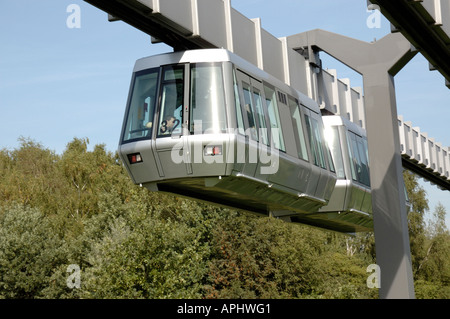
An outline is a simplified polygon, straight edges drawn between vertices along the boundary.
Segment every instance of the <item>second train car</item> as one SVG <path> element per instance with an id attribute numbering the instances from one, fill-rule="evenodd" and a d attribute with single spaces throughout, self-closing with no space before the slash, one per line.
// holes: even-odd
<path id="1" fill-rule="evenodd" d="M 324 122 L 316 102 L 236 55 L 224 49 L 207 49 L 171 53 L 140 59 L 135 63 L 119 147 L 119 153 L 126 168 L 134 182 L 154 191 L 166 192 L 264 215 L 271 215 L 289 220 L 343 232 L 368 231 L 372 226 L 371 211 L 362 212 L 364 205 L 352 210 L 348 203 L 346 214 L 328 209 L 342 166 L 336 167 L 324 135 Z"/>

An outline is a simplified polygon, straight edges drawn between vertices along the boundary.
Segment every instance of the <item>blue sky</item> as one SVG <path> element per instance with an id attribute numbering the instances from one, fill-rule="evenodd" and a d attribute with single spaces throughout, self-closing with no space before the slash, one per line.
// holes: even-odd
<path id="1" fill-rule="evenodd" d="M 107 150 L 116 151 L 134 62 L 141 57 L 172 51 L 164 44 L 151 45 L 149 36 L 121 22 L 108 23 L 106 14 L 81 0 L 0 0 L 0 148 L 12 149 L 18 146 L 17 140 L 20 136 L 29 137 L 58 153 L 62 153 L 67 143 L 75 137 L 89 137 L 91 147 L 97 144 L 106 144 Z M 369 42 L 381 38 L 390 32 L 390 23 L 383 18 L 379 28 L 369 28 L 365 22 L 372 12 L 366 12 L 366 0 L 321 0 L 317 1 L 301 0 L 280 0 L 276 1 L 258 0 L 233 0 L 232 6 L 249 18 L 261 18 L 263 28 L 278 37 L 286 36 L 318 28 Z M 428 71 L 428 62 L 418 54 L 395 78 L 397 97 L 398 113 L 444 145 L 450 146 L 448 127 L 450 116 L 450 90 L 445 87 L 443 77 L 437 72 Z M 448 225 L 450 225 L 450 193 L 441 191 L 427 183 L 423 183 L 429 195 L 431 212 L 439 200 L 446 206 Z M 353 86 L 363 86 L 361 77 L 334 60 L 323 55 L 324 67 L 337 69 L 339 78 L 350 78 Z M 71 3 L 81 7 L 81 28 L 68 28 L 66 22 L 70 14 L 66 10 Z"/>

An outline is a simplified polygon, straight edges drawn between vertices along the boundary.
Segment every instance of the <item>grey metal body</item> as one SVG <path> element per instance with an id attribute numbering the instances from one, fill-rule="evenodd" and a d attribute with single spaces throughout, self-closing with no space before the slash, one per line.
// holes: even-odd
<path id="1" fill-rule="evenodd" d="M 323 116 L 324 125 L 326 130 L 335 128 L 340 137 L 334 140 L 339 144 L 332 146 L 338 148 L 342 157 L 342 165 L 340 159 L 335 159 L 335 163 L 338 174 L 338 179 L 331 198 L 328 204 L 320 209 L 320 212 L 334 212 L 340 214 L 350 214 L 358 216 L 362 225 L 371 225 L 367 228 L 372 228 L 372 214 L 371 191 L 370 185 L 367 180 L 363 184 L 355 175 L 355 170 L 359 169 L 351 166 L 357 166 L 355 156 L 360 156 L 354 153 L 361 150 L 367 152 L 366 145 L 362 145 L 363 149 L 348 149 L 351 147 L 350 134 L 354 134 L 360 138 L 366 140 L 366 134 L 365 130 L 353 123 L 340 116 Z"/>
<path id="2" fill-rule="evenodd" d="M 351 190 L 342 209 L 320 211 L 321 207 L 327 205 L 335 189 L 336 176 L 328 167 L 324 169 L 313 164 L 313 154 L 309 142 L 306 146 L 309 161 L 299 158 L 294 129 L 292 125 L 292 110 L 299 108 L 303 121 L 306 115 L 319 123 L 323 120 L 318 105 L 312 100 L 237 56 L 224 49 L 180 52 L 137 60 L 134 72 L 166 65 L 183 65 L 186 69 L 191 64 L 202 62 L 218 62 L 223 63 L 227 117 L 230 129 L 227 133 L 217 134 L 184 134 L 166 137 L 156 137 L 155 131 L 152 138 L 119 145 L 121 157 L 134 181 L 154 191 L 164 191 L 261 214 L 276 216 L 292 222 L 299 222 L 343 232 L 369 231 L 372 227 L 372 218 L 366 196 L 367 190 L 351 181 L 345 182 Z M 240 95 L 239 99 L 243 102 L 242 87 L 245 83 L 252 83 L 254 88 L 263 91 L 263 85 L 271 85 L 280 93 L 299 100 L 294 109 L 283 102 L 278 101 L 280 115 L 286 150 L 277 152 L 278 170 L 263 175 L 261 169 L 268 166 L 259 158 L 256 163 L 249 160 L 249 153 L 260 154 L 261 150 L 271 153 L 275 151 L 273 138 L 270 147 L 266 147 L 245 135 L 236 134 L 237 118 L 233 85 L 233 72 L 236 72 Z M 196 149 L 202 152 L 206 145 L 220 145 L 223 151 L 221 156 L 214 158 L 214 163 L 207 163 L 205 156 L 198 163 L 195 153 Z M 127 155 L 139 152 L 143 159 L 142 163 L 132 165 Z M 181 163 L 174 163 L 172 151 L 178 147 L 178 152 L 187 158 Z M 345 125 L 364 137 L 364 130 L 346 120 Z M 307 133 L 303 122 L 303 133 L 307 137 Z M 154 123 L 158 122 L 155 114 Z M 240 153 L 239 149 L 246 151 Z"/>

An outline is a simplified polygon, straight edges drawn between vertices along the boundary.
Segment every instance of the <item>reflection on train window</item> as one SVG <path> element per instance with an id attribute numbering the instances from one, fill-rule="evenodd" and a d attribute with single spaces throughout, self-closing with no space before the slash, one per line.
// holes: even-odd
<path id="1" fill-rule="evenodd" d="M 271 127 L 272 138 L 274 143 L 274 147 L 284 152 L 286 151 L 285 148 L 283 135 L 280 120 L 275 90 L 269 87 L 264 86 L 264 91 L 265 95 L 269 119 Z"/>
<path id="2" fill-rule="evenodd" d="M 327 143 L 325 141 L 324 146 L 325 147 L 327 154 L 329 170 L 332 172 L 336 173 L 336 170 L 331 153 L 331 151 Z"/>
<path id="3" fill-rule="evenodd" d="M 358 151 L 360 155 L 361 163 L 361 182 L 365 185 L 370 186 L 369 166 L 367 152 L 367 150 L 368 152 L 366 140 L 361 137 L 357 136 L 357 141 Z"/>
<path id="4" fill-rule="evenodd" d="M 133 90 L 131 96 L 130 104 L 123 136 L 123 142 L 141 139 L 150 139 L 152 131 L 155 108 L 159 74 L 159 68 L 144 71 L 136 74 L 133 86 Z"/>
<path id="5" fill-rule="evenodd" d="M 240 99 L 239 94 L 239 90 L 236 77 L 236 73 L 234 69 L 233 70 L 233 83 L 234 87 L 235 103 L 236 115 L 238 132 L 243 135 L 245 134 L 244 124 L 241 109 Z"/>
<path id="6" fill-rule="evenodd" d="M 370 186 L 369 166 L 367 152 L 367 142 L 362 137 L 358 136 L 352 132 L 348 131 L 347 137 L 348 143 L 349 155 L 351 159 L 352 172 L 352 176 L 353 180 L 357 181 L 367 186 Z"/>
<path id="7" fill-rule="evenodd" d="M 295 131 L 295 138 L 297 146 L 298 154 L 299 158 L 308 161 L 308 157 L 305 138 L 301 119 L 300 110 L 297 100 L 293 99 L 294 98 L 289 97 L 289 106 L 291 110 L 292 117 L 293 127 Z"/>
<path id="8" fill-rule="evenodd" d="M 336 166 L 337 179 L 345 179 L 345 173 L 344 168 L 342 151 L 340 143 L 340 136 L 339 132 L 338 127 L 334 126 L 333 127 L 329 127 L 325 129 L 325 138 L 328 144 L 330 152 L 330 157 L 333 161 Z"/>
<path id="9" fill-rule="evenodd" d="M 190 117 L 191 133 L 201 132 L 216 133 L 226 132 L 226 118 L 224 98 L 224 90 L 221 64 L 195 64 L 191 66 L 191 78 L 190 107 L 191 105 Z"/>
<path id="10" fill-rule="evenodd" d="M 250 86 L 244 82 L 243 83 L 243 90 L 244 102 L 245 114 L 247 114 L 248 124 L 248 128 L 250 132 L 250 135 L 253 140 L 257 141 L 259 140 L 258 133 L 258 129 L 256 125 L 255 113 L 255 109 L 251 96 Z"/>
<path id="11" fill-rule="evenodd" d="M 269 145 L 268 135 L 268 131 L 265 119 L 264 111 L 263 109 L 261 93 L 257 89 L 253 88 L 253 94 L 258 121 L 259 129 L 259 133 L 261 137 L 261 143 L 266 144 L 264 145 Z"/>
<path id="12" fill-rule="evenodd" d="M 184 66 L 180 65 L 181 66 L 167 66 L 163 68 L 163 79 L 161 91 L 161 105 L 158 129 L 158 137 L 174 134 L 181 134 L 182 112 L 183 107 L 184 87 L 183 79 L 184 77 Z"/>
<path id="13" fill-rule="evenodd" d="M 314 161 L 314 165 L 319 166 L 326 169 L 326 165 L 324 153 L 323 148 L 323 144 L 318 123 L 315 119 L 305 115 L 306 125 L 310 143 L 311 147 L 311 151 L 313 156 Z"/>
<path id="14" fill-rule="evenodd" d="M 356 170 L 356 160 L 353 154 L 352 144 L 350 136 L 352 134 L 351 132 L 347 132 L 347 144 L 348 154 L 350 161 L 351 170 L 352 178 L 355 181 L 357 181 Z"/>

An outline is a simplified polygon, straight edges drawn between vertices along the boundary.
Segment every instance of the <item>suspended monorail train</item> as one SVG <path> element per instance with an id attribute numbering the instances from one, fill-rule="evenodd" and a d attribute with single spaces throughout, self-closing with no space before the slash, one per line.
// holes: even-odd
<path id="1" fill-rule="evenodd" d="M 119 154 L 132 180 L 152 191 L 167 192 L 262 215 L 272 215 L 288 221 L 302 223 L 347 233 L 371 230 L 373 226 L 368 169 L 367 145 L 364 130 L 338 116 L 322 117 L 318 103 L 229 51 L 222 49 L 206 49 L 171 53 L 140 59 L 135 63 L 119 147 Z"/>

